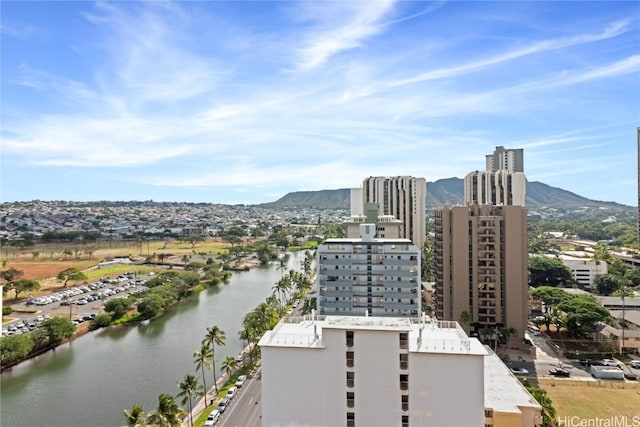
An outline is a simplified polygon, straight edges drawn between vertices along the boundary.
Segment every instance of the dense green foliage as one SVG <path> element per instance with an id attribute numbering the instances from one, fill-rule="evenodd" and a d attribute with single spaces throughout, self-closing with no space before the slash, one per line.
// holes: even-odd
<path id="1" fill-rule="evenodd" d="M 526 385 L 527 389 L 536 400 L 542 407 L 542 427 L 551 427 L 556 425 L 557 416 L 557 412 L 553 405 L 553 402 L 544 389 L 534 386 Z"/>
<path id="2" fill-rule="evenodd" d="M 572 298 L 559 304 L 558 309 L 565 313 L 564 325 L 568 334 L 574 337 L 581 337 L 592 331 L 597 322 L 604 322 L 610 320 L 610 315 L 607 309 L 605 308 L 592 297 L 589 295 L 579 295 Z"/>
<path id="3" fill-rule="evenodd" d="M 163 313 L 165 308 L 165 301 L 159 296 L 155 295 L 151 295 L 142 299 L 138 304 L 138 311 L 143 319 L 148 319 L 156 317 Z"/>
<path id="4" fill-rule="evenodd" d="M 100 313 L 102 314 L 98 314 L 95 318 L 91 320 L 90 327 L 93 330 L 108 326 L 110 325 L 112 320 L 111 316 L 107 313 Z"/>
<path id="5" fill-rule="evenodd" d="M 572 298 L 572 295 L 566 292 L 560 288 L 548 286 L 541 286 L 532 290 L 530 293 L 532 296 L 538 298 L 544 302 L 545 306 L 545 313 L 549 312 L 551 307 L 555 306 L 568 300 Z"/>
<path id="6" fill-rule="evenodd" d="M 626 282 L 626 279 L 613 274 L 604 274 L 596 276 L 594 281 L 596 293 L 599 295 L 603 295 L 607 296 L 610 295 L 618 289 L 623 282 Z"/>
<path id="7" fill-rule="evenodd" d="M 37 280 L 31 279 L 19 279 L 14 281 L 10 287 L 11 290 L 15 292 L 15 298 L 17 299 L 20 293 L 25 292 L 34 292 L 40 289 L 40 284 Z"/>
<path id="8" fill-rule="evenodd" d="M 48 231 L 43 233 L 40 239 L 43 243 L 60 242 L 75 242 L 80 241 L 85 242 L 93 242 L 97 240 L 100 236 L 100 232 L 84 231 Z"/>
<path id="9" fill-rule="evenodd" d="M 68 282 L 73 281 L 80 281 L 87 280 L 87 276 L 81 271 L 77 268 L 73 267 L 70 267 L 58 273 L 57 279 L 64 282 L 63 286 L 67 286 Z"/>
<path id="10" fill-rule="evenodd" d="M 58 317 L 53 317 L 43 321 L 40 327 L 31 332 L 18 335 L 7 336 L 0 338 L 0 362 L 3 366 L 20 361 L 28 357 L 29 355 L 42 349 L 53 347 L 59 344 L 64 340 L 70 338 L 75 330 L 75 325 L 66 318 Z"/>
<path id="11" fill-rule="evenodd" d="M 53 317 L 44 320 L 39 329 L 45 332 L 50 345 L 57 345 L 65 339 L 71 338 L 75 330 L 75 326 L 69 319 L 61 317 Z"/>
<path id="12" fill-rule="evenodd" d="M 554 258 L 550 258 L 542 256 L 534 256 L 529 259 L 529 284 L 534 287 L 543 286 L 559 286 L 573 283 L 571 271 L 563 264 L 561 260 Z"/>
<path id="13" fill-rule="evenodd" d="M 637 248 L 637 240 L 636 217 L 621 218 L 614 222 L 606 222 L 601 219 L 573 220 L 546 220 L 536 221 L 531 229 L 536 230 L 532 234 L 539 234 L 543 232 L 557 231 L 562 232 L 568 236 L 575 236 L 580 239 L 584 239 L 596 241 L 608 241 L 611 246 L 621 246 Z"/>
<path id="14" fill-rule="evenodd" d="M 34 339 L 28 334 L 22 334 L 18 335 L 7 336 L 0 339 L 0 362 L 3 366 L 6 364 L 21 360 L 29 355 L 35 347 Z"/>
<path id="15" fill-rule="evenodd" d="M 132 299 L 128 298 L 115 298 L 106 302 L 105 307 L 105 311 L 111 314 L 112 318 L 116 319 L 120 317 L 130 309 L 133 303 Z"/>

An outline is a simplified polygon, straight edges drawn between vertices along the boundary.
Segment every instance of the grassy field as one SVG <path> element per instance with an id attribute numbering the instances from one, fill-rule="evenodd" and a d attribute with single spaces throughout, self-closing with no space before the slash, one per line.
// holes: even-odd
<path id="1" fill-rule="evenodd" d="M 149 255 L 167 254 L 164 263 L 181 262 L 183 256 L 213 257 L 227 250 L 230 244 L 216 239 L 211 239 L 204 242 L 199 242 L 193 247 L 188 242 L 174 241 L 162 241 L 144 242 L 142 246 L 138 247 L 135 242 L 108 241 L 98 242 L 91 245 L 78 245 L 58 243 L 52 244 L 40 244 L 22 252 L 14 247 L 4 247 L 0 249 L 0 260 L 3 264 L 2 269 L 14 268 L 24 272 L 23 278 L 40 280 L 41 290 L 33 293 L 34 297 L 45 293 L 53 288 L 61 287 L 62 283 L 54 279 L 59 272 L 67 268 L 74 267 L 84 271 L 88 278 L 88 283 L 103 277 L 112 277 L 131 270 L 147 272 L 155 269 L 145 266 L 120 265 L 106 267 L 99 269 L 95 268 L 102 260 L 119 257 L 133 257 L 143 260 Z M 9 300 L 15 295 L 9 291 L 2 299 Z M 72 255 L 64 254 L 65 250 L 71 251 Z"/>
<path id="2" fill-rule="evenodd" d="M 578 381 L 556 380 L 546 380 L 540 379 L 539 386 L 546 390 L 556 409 L 561 420 L 565 417 L 578 417 L 582 419 L 609 419 L 615 417 L 626 416 L 629 421 L 635 416 L 640 418 L 640 384 L 614 381 Z"/>

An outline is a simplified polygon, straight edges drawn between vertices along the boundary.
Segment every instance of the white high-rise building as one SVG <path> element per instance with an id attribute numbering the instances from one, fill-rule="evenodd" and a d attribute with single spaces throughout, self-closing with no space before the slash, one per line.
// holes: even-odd
<path id="1" fill-rule="evenodd" d="M 499 206 L 502 205 L 525 206 L 526 190 L 526 178 L 523 172 L 512 172 L 505 170 L 499 170 L 497 171 L 475 171 L 466 175 L 464 179 L 464 196 L 466 205 L 474 204 Z"/>
<path id="2" fill-rule="evenodd" d="M 491 171 L 506 170 L 512 172 L 524 172 L 524 158 L 523 149 L 506 149 L 502 146 L 497 146 L 494 151 L 494 153 L 490 155 L 486 155 L 486 170 Z"/>
<path id="3" fill-rule="evenodd" d="M 360 224 L 360 238 L 328 239 L 318 247 L 317 306 L 320 314 L 326 315 L 416 317 L 421 314 L 421 296 L 420 291 L 421 259 L 419 249 L 408 239 L 375 238 L 376 228 L 375 224 Z"/>
<path id="4" fill-rule="evenodd" d="M 526 391 L 504 364 L 475 338 L 469 338 L 456 322 L 444 322 L 426 318 L 420 319 L 369 317 L 309 316 L 305 318 L 286 318 L 260 340 L 262 355 L 262 426 L 402 426 L 475 427 L 484 425 L 533 427 L 541 424 L 540 406 Z"/>
<path id="5" fill-rule="evenodd" d="M 423 247 L 426 236 L 426 179 L 407 176 L 397 176 L 395 177 L 367 177 L 363 182 L 361 196 L 361 203 L 362 207 L 358 214 L 363 213 L 365 204 L 374 203 L 378 204 L 380 217 L 390 215 L 402 222 L 401 237 L 409 239 L 419 248 Z M 352 191 L 352 203 L 357 203 L 355 199 Z M 352 206 L 352 215 L 358 211 Z"/>

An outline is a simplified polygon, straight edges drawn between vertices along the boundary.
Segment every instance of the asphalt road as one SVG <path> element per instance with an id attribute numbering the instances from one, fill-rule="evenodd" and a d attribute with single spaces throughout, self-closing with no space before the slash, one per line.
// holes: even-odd
<path id="1" fill-rule="evenodd" d="M 250 376 L 234 398 L 231 404 L 218 421 L 217 425 L 225 427 L 261 427 L 261 383 L 260 379 L 261 375 L 260 370 L 256 370 L 256 374 Z"/>

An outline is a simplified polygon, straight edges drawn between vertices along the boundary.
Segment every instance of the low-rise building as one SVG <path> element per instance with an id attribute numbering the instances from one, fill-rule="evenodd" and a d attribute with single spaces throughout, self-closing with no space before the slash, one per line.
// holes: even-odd
<path id="1" fill-rule="evenodd" d="M 602 261 L 596 261 L 592 259 L 563 254 L 558 257 L 571 272 L 573 279 L 582 287 L 589 290 L 593 288 L 596 275 L 603 275 L 608 273 L 608 266 L 606 262 Z"/>

